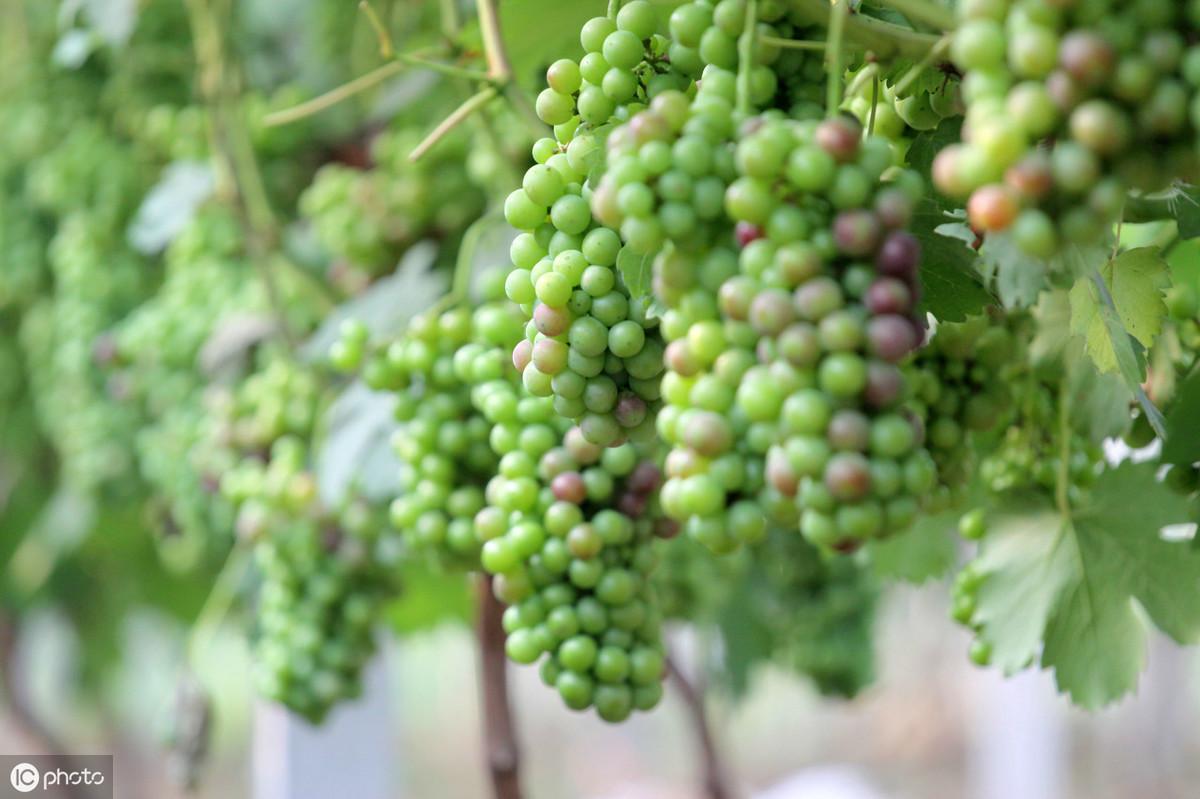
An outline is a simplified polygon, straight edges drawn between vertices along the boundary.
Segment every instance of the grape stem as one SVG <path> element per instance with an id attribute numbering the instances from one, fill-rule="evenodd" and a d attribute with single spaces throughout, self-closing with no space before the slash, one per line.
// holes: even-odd
<path id="1" fill-rule="evenodd" d="M 832 117 L 838 114 L 842 99 L 843 82 L 845 33 L 850 9 L 849 0 L 835 0 L 829 17 L 828 38 L 829 46 L 826 52 L 828 74 L 826 103 L 828 116 Z"/>
<path id="2" fill-rule="evenodd" d="M 545 127 L 536 113 L 529 99 L 516 84 L 510 58 L 503 39 L 498 8 L 497 0 L 477 0 L 477 13 L 484 50 L 488 65 L 488 73 L 493 83 L 504 91 L 506 98 L 517 112 L 522 115 L 535 135 L 544 135 Z"/>
<path id="3" fill-rule="evenodd" d="M 728 786 L 727 772 L 712 734 L 706 711 L 703 693 L 687 677 L 672 656 L 668 653 L 665 660 L 668 676 L 673 680 L 690 715 L 693 729 L 703 762 L 705 799 L 731 799 L 734 795 Z"/>
<path id="4" fill-rule="evenodd" d="M 382 58 L 389 60 L 393 58 L 395 51 L 391 37 L 378 14 L 368 0 L 360 0 L 359 9 L 365 16 L 376 35 L 379 44 L 380 54 Z"/>
<path id="5" fill-rule="evenodd" d="M 811 40 L 795 40 L 766 35 L 761 35 L 757 37 L 759 43 L 773 46 L 785 49 L 792 49 L 816 51 L 824 52 L 827 48 L 827 43 L 823 41 Z"/>
<path id="6" fill-rule="evenodd" d="M 267 257 L 277 243 L 278 227 L 266 190 L 236 89 L 235 65 L 227 63 L 228 46 L 223 31 L 228 30 L 231 5 L 213 0 L 188 0 L 189 22 L 192 30 L 199 88 L 207 109 L 207 122 L 218 186 L 230 195 L 247 235 L 247 248 L 262 281 L 281 336 L 290 351 L 296 348 L 297 338 L 289 323 L 280 290 Z"/>
<path id="7" fill-rule="evenodd" d="M 954 13 L 948 8 L 923 0 L 876 0 L 881 5 L 890 8 L 898 12 L 912 22 L 925 24 L 941 31 L 952 31 L 956 26 Z"/>
<path id="8" fill-rule="evenodd" d="M 409 161 L 416 162 L 443 138 L 474 113 L 492 100 L 499 96 L 498 90 L 492 85 L 477 92 L 466 100 L 431 131 L 413 150 L 409 156 Z"/>
<path id="9" fill-rule="evenodd" d="M 520 756 L 513 715 L 509 699 L 507 676 L 507 659 L 505 651 L 505 636 L 501 623 L 503 607 L 493 594 L 492 576 L 480 574 L 476 580 L 477 604 L 477 622 L 476 631 L 480 662 L 480 685 L 483 720 L 484 752 L 491 781 L 493 799 L 521 799 L 519 772 Z"/>
<path id="10" fill-rule="evenodd" d="M 1071 510 L 1069 490 L 1070 460 L 1071 451 L 1070 444 L 1070 426 L 1069 403 L 1067 381 L 1063 381 L 1059 387 L 1058 408 L 1058 420 L 1060 443 L 1059 463 L 1056 478 L 1055 498 L 1057 507 L 1061 516 L 1068 521 L 1071 517 Z M 1066 365 L 1066 369 L 1070 369 L 1070 365 Z"/>
<path id="11" fill-rule="evenodd" d="M 736 79 L 736 107 L 738 112 L 743 115 L 749 115 L 752 109 L 751 88 L 751 76 L 754 63 L 753 57 L 755 48 L 757 21 L 757 0 L 748 0 L 745 11 L 744 28 L 738 43 L 739 57 L 739 66 Z"/>
<path id="12" fill-rule="evenodd" d="M 323 111 L 379 84 L 410 67 L 419 66 L 448 76 L 481 81 L 487 77 L 483 71 L 460 68 L 427 59 L 414 54 L 396 54 L 391 61 L 325 93 L 295 106 L 268 114 L 263 118 L 266 126 L 277 126 L 291 123 Z"/>

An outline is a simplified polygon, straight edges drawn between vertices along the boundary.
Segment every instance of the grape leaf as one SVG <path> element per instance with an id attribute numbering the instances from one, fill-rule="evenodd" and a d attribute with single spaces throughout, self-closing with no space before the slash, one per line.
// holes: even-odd
<path id="1" fill-rule="evenodd" d="M 1189 285 L 1200 291 L 1200 239 L 1192 239 L 1180 243 L 1170 251 L 1166 258 L 1171 271 L 1172 282 L 1176 285 Z"/>
<path id="2" fill-rule="evenodd" d="M 410 247 L 393 273 L 376 281 L 363 293 L 334 308 L 321 325 L 301 346 L 300 355 L 310 362 L 323 360 L 334 342 L 338 339 L 342 323 L 349 318 L 359 319 L 368 326 L 373 340 L 383 340 L 403 330 L 411 317 L 432 306 L 445 289 L 445 277 L 430 270 L 439 252 L 436 244 L 429 241 L 422 241 Z"/>
<path id="3" fill-rule="evenodd" d="M 648 255 L 639 255 L 632 252 L 628 247 L 624 247 L 619 252 L 616 266 L 624 284 L 629 291 L 632 298 L 637 299 L 650 293 L 652 286 L 652 257 Z"/>
<path id="4" fill-rule="evenodd" d="M 1072 427 L 1091 441 L 1098 443 L 1107 438 L 1122 435 L 1131 423 L 1130 404 L 1134 397 L 1119 375 L 1098 373 L 1083 356 L 1080 339 L 1072 339 L 1068 344 L 1066 361 L 1068 372 L 1067 379 L 1068 405 L 1070 409 Z"/>
<path id="5" fill-rule="evenodd" d="M 212 194 L 215 188 L 215 179 L 212 169 L 208 164 L 187 160 L 174 162 L 166 166 L 157 184 L 146 193 L 127 232 L 127 239 L 133 248 L 144 255 L 156 254 L 165 249 L 192 220 L 197 210 Z"/>
<path id="6" fill-rule="evenodd" d="M 1041 650 L 1041 666 L 1054 670 L 1057 686 L 1081 706 L 1096 709 L 1133 690 L 1145 658 L 1145 630 L 1135 609 L 1135 601 L 1158 627 L 1181 644 L 1200 639 L 1200 555 L 1186 542 L 1169 542 L 1160 537 L 1161 528 L 1187 519 L 1188 502 L 1155 480 L 1155 465 L 1126 463 L 1101 475 L 1093 489 L 1091 501 L 1066 518 L 1051 509 L 996 519 L 975 563 L 984 577 L 978 595 L 975 619 L 980 625 L 980 636 L 993 647 L 993 661 L 1008 674 L 1025 667 Z"/>
<path id="7" fill-rule="evenodd" d="M 1169 206 L 1173 216 L 1177 223 L 1180 237 L 1186 241 L 1200 237 L 1200 187 L 1190 186 L 1182 186 L 1174 191 L 1169 200 Z"/>
<path id="8" fill-rule="evenodd" d="M 949 511 L 943 513 L 921 516 L 911 529 L 888 539 L 872 542 L 868 549 L 872 571 L 882 579 L 895 579 L 917 584 L 945 575 L 956 562 L 956 539 L 954 534 L 960 511 Z"/>
<path id="9" fill-rule="evenodd" d="M 391 435 L 397 426 L 393 414 L 395 403 L 393 395 L 371 391 L 360 379 L 348 385 L 325 412 L 323 422 L 327 432 L 316 451 L 315 466 L 319 494 L 326 507 L 340 507 L 345 501 L 351 488 L 355 488 L 368 499 L 379 502 L 384 501 L 395 495 L 399 489 L 400 464 L 391 447 Z"/>
<path id="10" fill-rule="evenodd" d="M 1162 461 L 1175 464 L 1190 464 L 1200 461 L 1200 426 L 1197 422 L 1200 418 L 1200 368 L 1197 368 L 1180 385 L 1176 397 L 1166 417 L 1167 434 L 1162 453 Z"/>
<path id="11" fill-rule="evenodd" d="M 1037 323 L 1035 333 L 1030 345 L 1029 351 L 1033 364 L 1060 360 L 1064 349 L 1070 338 L 1070 322 L 1071 312 L 1068 292 L 1060 290 L 1043 293 L 1032 310 L 1032 314 Z"/>
<path id="12" fill-rule="evenodd" d="M 926 176 L 930 175 L 935 157 L 942 149 L 961 140 L 962 117 L 952 117 L 946 119 L 935 129 L 922 132 L 915 136 L 907 152 L 907 160 L 910 168 Z M 939 77 L 939 83 L 942 76 L 934 70 L 930 71 Z"/>
<path id="13" fill-rule="evenodd" d="M 1088 352 L 1101 372 L 1115 371 L 1133 349 L 1128 339 L 1132 337 L 1146 348 L 1151 347 L 1161 328 L 1167 310 L 1161 293 L 1169 284 L 1169 272 L 1156 249 L 1142 248 L 1124 253 L 1104 266 L 1100 272 L 1116 312 L 1114 316 L 1093 276 L 1081 276 L 1070 291 L 1071 332 L 1085 337 Z"/>
<path id="14" fill-rule="evenodd" d="M 580 53 L 578 31 L 589 18 L 605 15 L 605 4 L 599 0 L 577 0 L 573 2 L 558 0 L 507 0 L 499 5 L 501 28 L 517 79 L 526 86 L 544 88 L 544 68 L 553 61 L 564 56 L 577 57 Z"/>
<path id="15" fill-rule="evenodd" d="M 402 635 L 407 635 L 432 629 L 445 622 L 466 622 L 472 616 L 472 607 L 470 587 L 466 576 L 458 572 L 451 572 L 429 567 L 427 563 L 406 559 L 399 566 L 401 574 L 401 587 L 398 598 L 389 603 L 384 616 L 394 631 Z"/>
<path id="16" fill-rule="evenodd" d="M 925 201 L 917 208 L 910 230 L 922 244 L 922 261 L 920 271 L 922 291 L 921 310 L 928 312 L 940 320 L 955 322 L 964 321 L 994 303 L 994 299 L 979 281 L 975 268 L 976 254 L 961 243 L 940 233 L 948 218 L 938 209 L 933 201 Z"/>
<path id="17" fill-rule="evenodd" d="M 987 236 L 979 251 L 981 266 L 986 282 L 994 286 L 1005 308 L 1025 308 L 1033 305 L 1047 284 L 1047 263 L 1024 254 L 1015 243 L 1010 235 L 1001 233 Z"/>

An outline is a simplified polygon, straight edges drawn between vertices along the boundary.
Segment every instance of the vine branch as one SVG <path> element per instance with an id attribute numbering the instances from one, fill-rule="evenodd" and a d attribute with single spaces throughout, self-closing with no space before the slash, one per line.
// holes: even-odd
<path id="1" fill-rule="evenodd" d="M 480 661 L 480 685 L 483 719 L 484 753 L 490 777 L 494 799 L 521 799 L 519 771 L 520 756 L 514 721 L 509 699 L 507 677 L 507 659 L 504 646 L 505 637 L 501 622 L 503 607 L 493 594 L 491 576 L 478 575 L 476 582 L 477 602 L 477 625 L 476 632 Z"/>
<path id="2" fill-rule="evenodd" d="M 669 652 L 665 659 L 668 676 L 673 680 L 686 706 L 703 762 L 704 776 L 704 789 L 706 799 L 732 799 L 734 795 L 728 785 L 727 772 L 712 734 L 708 719 L 702 692 L 697 689 L 682 671 Z"/>
<path id="3" fill-rule="evenodd" d="M 955 15 L 951 9 L 925 0 L 876 0 L 879 4 L 897 11 L 912 22 L 925 24 L 942 31 L 949 31 L 954 29 L 956 25 Z"/>
<path id="4" fill-rule="evenodd" d="M 267 253 L 275 244 L 279 232 L 244 119 L 244 111 L 236 100 L 231 72 L 226 62 L 226 43 L 223 33 L 228 27 L 231 8 L 226 0 L 187 0 L 198 70 L 198 83 L 208 109 L 210 138 L 219 179 L 232 193 L 246 230 L 251 258 L 259 272 L 282 337 L 291 350 L 298 342 L 290 326 L 275 276 L 266 260 Z"/>
<path id="5" fill-rule="evenodd" d="M 736 79 L 736 89 L 737 111 L 743 115 L 748 115 L 752 109 L 751 86 L 752 71 L 757 29 L 757 0 L 748 0 L 745 11 L 744 28 L 738 43 L 739 57 L 739 67 Z"/>
<path id="6" fill-rule="evenodd" d="M 845 34 L 849 41 L 873 52 L 878 56 L 884 58 L 900 56 L 920 58 L 936 45 L 941 36 L 919 32 L 912 29 L 860 14 L 849 14 L 845 22 Z M 791 0 L 792 6 L 802 12 L 811 23 L 831 27 L 831 18 L 837 11 L 836 6 L 831 6 L 828 0 Z"/>
<path id="7" fill-rule="evenodd" d="M 472 95 L 441 122 L 413 149 L 409 156 L 409 160 L 415 162 L 422 157 L 443 138 L 479 109 L 498 96 L 498 90 L 493 86 L 489 86 Z"/>
<path id="8" fill-rule="evenodd" d="M 828 76 L 826 97 L 827 113 L 830 117 L 838 115 L 842 99 L 844 62 L 844 36 L 849 16 L 849 0 L 835 0 L 830 13 L 828 33 L 829 47 L 826 52 Z"/>

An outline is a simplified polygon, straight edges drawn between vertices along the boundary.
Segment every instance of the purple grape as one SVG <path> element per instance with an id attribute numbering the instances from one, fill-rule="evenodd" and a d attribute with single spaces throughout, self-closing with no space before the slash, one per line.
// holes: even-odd
<path id="1" fill-rule="evenodd" d="M 916 274 L 921 254 L 920 243 L 914 236 L 906 231 L 892 231 L 884 240 L 875 258 L 876 266 L 881 274 L 909 280 Z"/>

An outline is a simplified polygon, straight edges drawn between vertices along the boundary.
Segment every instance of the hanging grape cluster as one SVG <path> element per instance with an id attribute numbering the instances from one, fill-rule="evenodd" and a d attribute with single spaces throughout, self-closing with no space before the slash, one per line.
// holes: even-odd
<path id="1" fill-rule="evenodd" d="M 933 167 L 938 189 L 953 197 L 966 199 L 970 223 L 983 232 L 1010 231 L 1017 245 L 1032 257 L 1049 258 L 1068 246 L 1085 247 L 1101 239 L 1124 210 L 1129 192 L 1152 193 L 1198 177 L 1196 91 L 1200 84 L 1200 50 L 1192 40 L 1200 17 L 1189 3 L 1142 2 L 1118 11 L 1101 2 L 1037 3 L 1038 2 L 965 2 L 958 4 L 959 26 L 953 34 L 952 58 L 965 75 L 962 86 L 967 107 L 963 143 L 943 149 Z"/>

